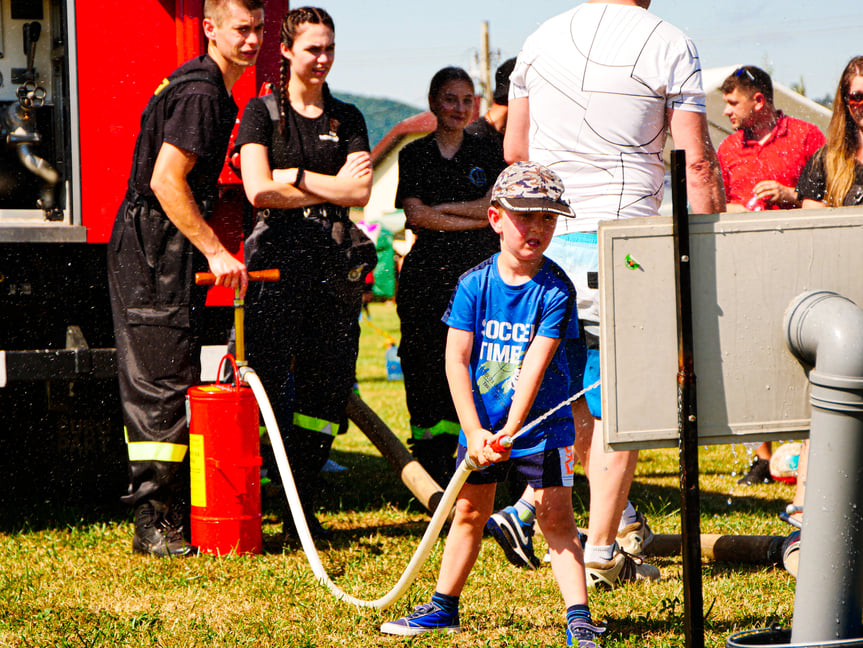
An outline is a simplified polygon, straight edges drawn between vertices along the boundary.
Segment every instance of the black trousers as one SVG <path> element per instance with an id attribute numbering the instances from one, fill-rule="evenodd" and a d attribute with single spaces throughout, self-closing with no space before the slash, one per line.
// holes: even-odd
<path id="1" fill-rule="evenodd" d="M 245 333 L 247 357 L 266 389 L 279 425 L 301 497 L 307 497 L 329 455 L 334 436 L 348 427 L 345 411 L 349 394 L 355 382 L 355 369 L 358 352 L 362 281 L 349 285 L 341 274 L 341 264 L 329 234 L 316 221 L 280 214 L 258 222 L 246 245 L 248 270 L 279 268 L 281 278 L 278 283 L 252 283 L 245 299 Z"/>
<path id="2" fill-rule="evenodd" d="M 188 467 L 188 433 L 185 401 L 188 388 L 200 382 L 200 346 L 195 332 L 200 322 L 207 291 L 192 288 L 192 271 L 206 268 L 206 261 L 162 212 L 141 202 L 125 200 L 118 211 L 108 248 L 108 276 L 116 345 L 120 393 L 129 451 L 130 469 L 129 494 L 123 499 L 133 505 L 148 499 L 170 502 L 179 498 L 187 499 Z"/>
<path id="3" fill-rule="evenodd" d="M 454 472 L 459 429 L 458 418 L 452 399 L 445 371 L 445 353 L 448 328 L 441 320 L 448 306 L 457 278 L 454 271 L 442 272 L 423 264 L 412 264 L 409 253 L 402 271 L 397 299 L 397 308 L 401 326 L 401 337 L 399 352 L 404 379 L 406 399 L 412 429 L 409 441 L 413 455 L 438 484 L 445 487 Z"/>

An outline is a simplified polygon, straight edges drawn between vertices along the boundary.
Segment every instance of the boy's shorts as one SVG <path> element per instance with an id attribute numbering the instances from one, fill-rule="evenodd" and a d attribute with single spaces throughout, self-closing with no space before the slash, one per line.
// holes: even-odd
<path id="1" fill-rule="evenodd" d="M 529 455 L 511 458 L 506 461 L 490 465 L 482 470 L 472 471 L 466 481 L 475 485 L 505 482 L 513 470 L 524 477 L 527 484 L 536 489 L 559 486 L 572 487 L 574 467 L 577 460 L 573 445 L 547 450 Z M 457 456 L 457 465 L 461 464 L 466 455 L 466 448 L 459 444 Z"/>
<path id="2" fill-rule="evenodd" d="M 598 246 L 596 233 L 576 232 L 554 237 L 545 254 L 563 269 L 576 288 L 577 306 L 583 337 L 577 340 L 566 340 L 565 348 L 570 378 L 570 393 L 575 393 L 590 386 L 600 379 L 599 358 L 599 338 Z M 596 418 L 601 418 L 601 386 L 597 386 L 585 394 L 590 413 Z"/>

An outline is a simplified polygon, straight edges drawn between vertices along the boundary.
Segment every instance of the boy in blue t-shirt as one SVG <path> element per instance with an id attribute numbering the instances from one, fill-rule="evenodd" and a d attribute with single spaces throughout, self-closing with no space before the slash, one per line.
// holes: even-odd
<path id="1" fill-rule="evenodd" d="M 552 239 L 558 215 L 574 216 L 570 206 L 563 199 L 563 183 L 554 172 L 534 162 L 517 162 L 501 172 L 492 191 L 489 221 L 500 238 L 501 252 L 462 275 L 443 320 L 449 327 L 446 350 L 446 373 L 461 426 L 458 462 L 467 457 L 484 469 L 470 474 L 458 497 L 455 514 L 444 549 L 440 571 L 432 603 L 417 607 L 412 614 L 380 626 L 383 633 L 410 636 L 436 630 L 459 632 L 458 599 L 479 551 L 485 523 L 493 511 L 496 484 L 504 480 L 511 469 L 521 472 L 536 492 L 536 518 L 549 546 L 552 569 L 567 607 L 567 645 L 593 648 L 602 629 L 593 624 L 588 607 L 583 555 L 570 501 L 575 460 L 573 423 L 567 408 L 516 438 L 511 449 L 495 450 L 503 437 L 513 437 L 524 425 L 568 398 L 569 377 L 561 339 L 578 337 L 574 288 L 563 271 L 543 254 Z"/>

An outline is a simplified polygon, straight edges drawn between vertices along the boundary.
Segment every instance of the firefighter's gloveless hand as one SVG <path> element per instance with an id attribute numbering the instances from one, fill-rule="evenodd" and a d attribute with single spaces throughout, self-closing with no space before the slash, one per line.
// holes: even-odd
<path id="1" fill-rule="evenodd" d="M 248 274 L 245 265 L 230 254 L 225 248 L 208 258 L 209 270 L 216 276 L 215 285 L 220 286 L 224 286 L 235 291 L 238 289 L 241 297 L 245 295 L 248 285 Z"/>

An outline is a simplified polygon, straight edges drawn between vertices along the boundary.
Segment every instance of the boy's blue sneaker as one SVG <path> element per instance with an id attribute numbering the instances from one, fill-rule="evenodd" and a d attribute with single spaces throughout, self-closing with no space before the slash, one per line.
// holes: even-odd
<path id="1" fill-rule="evenodd" d="M 584 619 L 578 618 L 569 622 L 567 626 L 567 646 L 577 646 L 580 648 L 599 648 L 599 644 L 597 640 L 598 635 L 606 631 L 604 627 L 596 626 Z"/>
<path id="2" fill-rule="evenodd" d="M 509 506 L 493 514 L 486 523 L 485 528 L 502 548 L 508 561 L 515 566 L 535 569 L 540 566 L 541 562 L 534 553 L 532 539 L 534 531 L 532 526 L 524 524 L 517 515 L 515 507 Z"/>
<path id="3" fill-rule="evenodd" d="M 458 612 L 452 615 L 446 613 L 434 602 L 414 607 L 414 612 L 395 621 L 387 622 L 381 625 L 380 631 L 387 634 L 410 636 L 436 631 L 442 631 L 448 633 L 457 633 L 461 631 L 459 621 Z"/>

